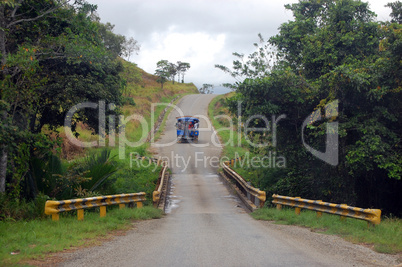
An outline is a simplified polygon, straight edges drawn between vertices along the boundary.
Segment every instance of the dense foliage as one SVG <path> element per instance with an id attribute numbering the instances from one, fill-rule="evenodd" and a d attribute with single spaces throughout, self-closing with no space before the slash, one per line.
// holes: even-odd
<path id="1" fill-rule="evenodd" d="M 54 156 L 59 139 L 55 138 L 58 127 L 63 125 L 66 114 L 74 105 L 85 102 L 96 103 L 104 100 L 106 105 L 113 103 L 117 108 L 111 110 L 107 109 L 107 114 L 119 114 L 125 82 L 119 74 L 124 70 L 119 56 L 128 56 L 139 48 L 135 41 L 113 33 L 113 25 L 99 23 L 100 19 L 96 15 L 96 6 L 81 0 L 76 1 L 52 0 L 26 0 L 16 1 L 10 0 L 0 2 L 0 57 L 1 61 L 0 78 L 0 193 L 6 193 L 10 199 L 33 199 L 40 191 L 51 197 L 73 197 L 87 192 L 101 189 L 106 177 L 116 171 L 114 164 L 107 152 L 68 167 L 63 167 L 58 157 Z M 74 132 L 78 122 L 82 122 L 95 131 L 99 131 L 99 110 L 86 108 L 75 113 L 71 127 Z M 105 132 L 109 128 L 105 124 Z"/>
<path id="2" fill-rule="evenodd" d="M 248 172 L 259 175 L 258 182 L 267 192 L 316 199 L 366 207 L 382 208 L 385 212 L 401 215 L 402 167 L 401 145 L 402 87 L 402 47 L 401 2 L 390 3 L 392 22 L 377 22 L 367 3 L 354 0 L 302 0 L 285 8 L 293 12 L 294 20 L 280 25 L 279 34 L 270 38 L 266 46 L 259 49 L 263 53 L 251 54 L 248 62 L 234 61 L 234 71 L 222 66 L 216 66 L 236 76 L 245 75 L 246 79 L 236 85 L 236 95 L 227 101 L 233 114 L 238 114 L 238 101 L 242 101 L 242 121 L 254 115 L 261 115 L 271 120 L 271 116 L 285 114 L 286 118 L 279 121 L 276 129 L 271 128 L 270 134 L 249 133 L 249 138 L 263 142 L 271 141 L 275 133 L 277 140 L 264 148 L 251 146 L 251 150 L 256 154 L 263 156 L 273 152 L 286 158 L 286 168 L 274 168 L 268 169 L 248 168 Z M 312 148 L 323 153 L 328 149 L 326 139 L 332 135 L 338 139 L 336 164 L 328 164 L 310 153 L 303 144 L 303 140 Z M 276 60 L 272 67 L 268 66 L 267 55 L 273 52 L 266 52 L 269 45 L 275 48 Z M 252 119 L 249 127 L 268 127 L 262 119 Z M 331 102 L 338 106 L 333 110 L 328 109 Z"/>

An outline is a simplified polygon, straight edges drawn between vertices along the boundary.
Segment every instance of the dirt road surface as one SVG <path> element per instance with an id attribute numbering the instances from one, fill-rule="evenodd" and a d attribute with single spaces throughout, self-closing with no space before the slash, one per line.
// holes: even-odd
<path id="1" fill-rule="evenodd" d="M 168 118 L 164 133 L 154 146 L 160 155 L 168 159 L 173 174 L 171 195 L 169 201 L 168 214 L 162 219 L 135 223 L 134 228 L 124 236 L 120 236 L 100 246 L 81 250 L 64 255 L 65 260 L 60 266 L 392 266 L 398 264 L 395 256 L 379 254 L 363 246 L 351 244 L 338 237 L 315 233 L 301 227 L 277 225 L 252 219 L 241 206 L 237 198 L 233 196 L 223 184 L 218 176 L 216 159 L 220 156 L 221 148 L 214 130 L 207 119 L 207 106 L 214 96 L 210 95 L 190 95 L 183 98 L 177 105 L 180 110 L 173 111 Z M 197 115 L 201 118 L 200 127 L 200 138 L 198 144 L 184 143 L 176 143 L 175 117 L 181 115 Z"/>

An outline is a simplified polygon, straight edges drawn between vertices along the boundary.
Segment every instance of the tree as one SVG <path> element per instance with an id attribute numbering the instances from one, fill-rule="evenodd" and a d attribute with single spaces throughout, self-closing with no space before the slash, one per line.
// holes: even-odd
<path id="1" fill-rule="evenodd" d="M 184 76 L 186 71 L 190 69 L 190 64 L 185 62 L 178 61 L 177 63 L 178 77 L 178 81 L 180 78 L 180 73 L 182 77 L 181 82 L 184 83 Z"/>
<path id="2" fill-rule="evenodd" d="M 113 45 L 112 39 L 119 40 L 119 36 L 114 37 L 110 31 L 110 27 L 102 25 L 92 19 L 96 7 L 83 1 L 76 1 L 72 4 L 62 1 L 37 1 L 21 0 L 12 5 L 0 3 L 0 43 L 2 60 L 0 109 L 4 119 L 0 126 L 0 145 L 3 151 L 0 180 L 3 192 L 8 169 L 12 186 L 18 187 L 21 180 L 29 170 L 29 160 L 49 151 L 53 146 L 42 133 L 43 126 L 48 125 L 51 130 L 63 125 L 66 113 L 73 105 L 86 101 L 97 102 L 101 99 L 120 106 L 121 82 L 118 74 L 122 69 L 122 64 L 116 61 L 116 56 L 121 53 L 121 47 Z M 74 132 L 77 121 L 84 121 L 96 131 L 99 129 L 97 121 L 99 113 L 94 110 L 86 109 L 77 113 L 72 126 Z M 117 109 L 111 113 L 118 114 L 119 110 Z"/>
<path id="3" fill-rule="evenodd" d="M 157 64 L 157 69 L 155 73 L 159 78 L 158 77 L 158 82 L 161 83 L 162 88 L 163 90 L 163 85 L 166 81 L 170 79 L 173 83 L 174 84 L 176 74 L 178 77 L 178 83 L 181 75 L 182 77 L 182 81 L 184 84 L 184 73 L 190 68 L 190 64 L 185 62 L 178 61 L 177 64 L 172 63 L 167 60 L 160 60 Z"/>
<path id="4" fill-rule="evenodd" d="M 168 75 L 173 83 L 174 85 L 175 79 L 176 74 L 178 74 L 178 69 L 177 65 L 174 64 L 169 62 L 168 65 L 167 69 Z"/>
<path id="5" fill-rule="evenodd" d="M 397 1 L 395 2 L 389 3 L 385 6 L 388 7 L 390 7 L 392 11 L 390 15 L 392 19 L 391 22 L 394 23 L 402 24 L 402 3 L 401 1 Z"/>
<path id="6" fill-rule="evenodd" d="M 215 65 L 215 67 L 229 74 L 239 82 L 243 81 L 246 78 L 262 78 L 267 76 L 271 71 L 275 54 L 273 52 L 272 45 L 266 42 L 261 34 L 258 34 L 259 42 L 254 44 L 256 51 L 247 56 L 247 60 L 245 60 L 245 55 L 240 53 L 234 52 L 233 54 L 237 59 L 233 61 L 233 69 L 230 69 L 229 67 L 218 64 Z M 232 85 L 228 84 L 229 88 Z"/>
<path id="7" fill-rule="evenodd" d="M 213 87 L 215 87 L 211 84 L 203 84 L 203 85 L 199 90 L 200 93 L 203 94 L 212 94 L 213 92 Z"/>
<path id="8" fill-rule="evenodd" d="M 334 1 L 328 0 L 321 1 L 302 1 L 285 7 L 293 12 L 295 20 L 285 23 L 280 26 L 280 34 L 270 38 L 270 43 L 277 47 L 280 56 L 283 56 L 284 62 L 291 67 L 296 72 L 300 72 L 308 78 L 315 79 L 332 70 L 337 66 L 364 59 L 366 55 L 372 53 L 378 46 L 378 25 L 374 20 L 375 14 L 368 9 L 368 3 L 351 0 Z"/>
<path id="9" fill-rule="evenodd" d="M 123 56 L 127 58 L 128 62 L 131 56 L 134 52 L 138 55 L 138 53 L 140 50 L 140 46 L 137 40 L 136 40 L 132 37 L 128 38 L 126 38 L 123 47 L 124 47 L 123 52 Z"/>
<path id="10" fill-rule="evenodd" d="M 157 83 L 158 81 L 161 85 L 161 89 L 163 89 L 163 84 L 167 81 L 170 76 L 169 67 L 169 62 L 166 60 L 161 60 L 157 62 L 157 68 L 155 71 L 155 75 L 158 76 Z"/>
<path id="11" fill-rule="evenodd" d="M 15 1 L 11 0 L 0 3 L 0 51 L 2 71 L 0 76 L 2 81 L 8 78 L 16 77 L 21 72 L 25 70 L 16 66 L 9 66 L 9 57 L 11 53 L 9 47 L 10 41 L 7 34 L 14 31 L 22 24 L 36 21 L 47 15 L 52 13 L 65 4 L 64 1 L 57 1 L 50 3 L 42 3 L 42 5 L 36 5 L 33 3 L 31 12 L 28 14 L 21 13 L 26 16 L 19 15 L 20 12 L 24 5 L 27 1 Z M 0 145 L 1 154 L 0 157 L 0 193 L 5 192 L 5 186 L 7 170 L 9 147 L 5 142 Z M 2 126 L 3 130 L 10 127 L 10 125 L 13 121 L 13 117 L 10 117 L 9 111 L 12 107 L 5 97 L 3 88 L 1 92 L 1 100 L 3 103 L 1 109 Z M 34 63 L 23 59 L 22 56 L 16 56 L 15 59 L 21 61 L 18 63 L 28 63 L 28 67 L 34 67 Z M 24 96 L 30 98 L 29 94 Z M 20 54 L 25 52 L 20 50 Z M 30 53 L 29 49 L 26 53 Z M 33 78 L 31 74 L 29 78 Z M 21 84 L 21 80 L 17 81 Z"/>
<path id="12" fill-rule="evenodd" d="M 103 45 L 108 51 L 112 53 L 114 57 L 121 56 L 125 53 L 125 48 L 126 40 L 125 36 L 113 33 L 113 30 L 115 26 L 108 22 L 106 24 L 98 23 L 98 31 L 101 36 L 103 44 Z"/>

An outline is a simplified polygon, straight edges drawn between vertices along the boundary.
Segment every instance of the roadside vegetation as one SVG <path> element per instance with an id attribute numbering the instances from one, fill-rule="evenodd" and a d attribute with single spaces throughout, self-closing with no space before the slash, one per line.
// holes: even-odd
<path id="1" fill-rule="evenodd" d="M 15 219 L 31 219 L 43 217 L 43 205 L 46 199 L 67 199 L 100 195 L 145 191 L 149 199 L 158 177 L 158 167 L 151 165 L 147 170 L 132 163 L 130 154 L 148 155 L 147 135 L 165 106 L 157 106 L 152 114 L 152 103 L 168 103 L 177 96 L 197 92 L 195 85 L 167 81 L 163 89 L 159 87 L 158 77 L 147 73 L 132 63 L 125 61 L 122 57 L 129 58 L 132 53 L 140 51 L 136 40 L 113 33 L 114 25 L 100 23 L 100 18 L 95 15 L 96 6 L 83 1 L 68 2 L 62 1 L 5 1 L 0 4 L 2 23 L 9 28 L 0 41 L 5 44 L 1 53 L 2 58 L 0 111 L 2 115 L 0 131 L 0 205 L 1 209 L 0 220 Z M 84 102 L 95 104 L 97 108 L 83 108 L 73 114 L 71 129 L 78 141 L 97 143 L 90 148 L 78 147 L 67 138 L 64 123 L 68 111 L 75 105 Z M 101 101 L 104 101 L 106 122 L 103 129 L 99 125 Z M 118 116 L 127 118 L 133 115 L 138 116 L 123 125 Z M 104 131 L 104 145 L 101 141 L 99 131 Z M 16 21 L 12 14 L 21 15 L 21 20 Z M 129 143 L 139 143 L 130 147 Z"/>
<path id="2" fill-rule="evenodd" d="M 399 196 L 402 189 L 401 168 L 401 104 L 400 55 L 401 33 L 401 1 L 390 3 L 391 21 L 376 21 L 375 16 L 366 3 L 349 0 L 345 1 L 303 1 L 285 6 L 294 14 L 294 19 L 281 25 L 278 35 L 270 37 L 267 41 L 259 34 L 259 42 L 255 43 L 256 51 L 248 56 L 241 53 L 236 53 L 232 68 L 216 65 L 220 69 L 237 79 L 237 83 L 231 86 L 233 92 L 224 96 L 219 96 L 212 101 L 209 107 L 209 116 L 223 143 L 227 143 L 222 155 L 232 159 L 239 156 L 246 160 L 244 165 L 236 164 L 234 170 L 254 186 L 267 192 L 267 207 L 254 213 L 255 218 L 322 229 L 325 233 L 336 234 L 354 242 L 371 244 L 378 252 L 401 253 L 401 200 Z M 382 209 L 382 222 L 380 226 L 368 229 L 365 222 L 350 219 L 340 222 L 337 216 L 326 215 L 323 219 L 317 220 L 313 212 L 303 212 L 303 216 L 296 216 L 292 210 L 279 212 L 271 208 L 272 194 L 303 197 L 364 208 Z M 336 137 L 338 141 L 337 157 L 332 162 L 327 158 L 316 156 L 332 149 L 325 140 L 329 137 Z M 241 127 L 242 135 L 241 148 L 236 144 L 238 119 L 245 123 Z M 227 119 L 215 119 L 215 115 L 226 115 L 231 117 L 234 127 L 230 130 L 218 130 L 230 126 Z M 250 162 L 253 157 L 260 159 L 265 158 L 265 168 L 260 164 L 253 166 Z M 275 129 L 273 122 L 282 115 L 286 116 L 277 121 Z M 246 127 L 260 130 L 245 131 Z M 238 117 L 240 104 L 242 117 Z M 228 142 L 233 135 L 235 142 Z"/>
<path id="3" fill-rule="evenodd" d="M 250 156 L 269 157 L 284 160 L 286 164 L 273 164 L 267 168 L 248 165 L 242 168 L 253 179 L 255 186 L 270 193 L 316 199 L 334 203 L 345 203 L 351 206 L 381 209 L 386 216 L 402 216 L 400 192 L 402 191 L 401 111 L 402 87 L 400 76 L 401 70 L 401 1 L 388 4 L 391 20 L 387 21 L 377 21 L 375 14 L 365 2 L 352 0 L 340 1 L 303 1 L 285 6 L 293 15 L 293 20 L 282 24 L 277 35 L 271 37 L 266 41 L 260 34 L 254 54 L 246 55 L 236 53 L 232 68 L 219 65 L 215 66 L 237 79 L 233 94 L 225 100 L 218 100 L 223 104 L 235 121 L 241 119 L 247 129 L 246 137 L 254 144 L 248 146 Z M 240 102 L 241 118 L 237 118 Z"/>
<path id="4" fill-rule="evenodd" d="M 4 220 L 11 218 L 16 220 L 42 218 L 44 217 L 44 203 L 49 199 L 55 199 L 59 200 L 113 194 L 147 192 L 147 203 L 151 203 L 153 191 L 157 183 L 160 168 L 153 163 L 149 166 L 137 163 L 134 155 L 152 156 L 148 151 L 149 144 L 144 141 L 139 146 L 131 147 L 124 144 L 124 152 L 120 154 L 120 136 L 116 134 L 113 146 L 110 142 L 110 136 L 106 137 L 106 147 L 96 147 L 88 149 L 84 149 L 73 145 L 64 135 L 64 127 L 58 129 L 62 138 L 59 145 L 60 152 L 32 159 L 30 169 L 33 173 L 33 177 L 41 178 L 34 181 L 36 189 L 31 198 L 12 198 L 10 194 L 1 196 L 0 205 L 2 211 L 0 219 Z M 132 102 L 122 105 L 122 115 L 126 117 L 135 114 L 142 116 L 147 126 L 145 130 L 138 121 L 133 121 L 126 124 L 125 137 L 129 142 L 137 142 L 147 137 L 152 125 L 166 106 L 162 105 L 155 108 L 154 119 L 151 118 L 152 112 L 152 103 L 168 103 L 176 97 L 187 94 L 196 93 L 196 87 L 192 84 L 187 84 L 167 82 L 163 90 L 158 85 L 156 76 L 146 73 L 134 64 L 121 60 L 125 71 L 121 74 L 123 79 L 128 81 L 123 95 Z M 77 125 L 78 140 L 85 142 L 94 141 L 99 141 L 99 135 L 85 124 L 81 123 Z"/>
<path id="5" fill-rule="evenodd" d="M 208 114 L 210 119 L 213 126 L 217 132 L 220 139 L 221 144 L 224 146 L 221 157 L 226 157 L 230 159 L 234 159 L 238 155 L 244 155 L 248 150 L 248 148 L 244 138 L 243 132 L 238 133 L 237 120 L 229 112 L 226 101 L 229 97 L 234 95 L 234 93 L 230 93 L 225 95 L 220 95 L 214 98 L 210 103 L 208 107 Z"/>

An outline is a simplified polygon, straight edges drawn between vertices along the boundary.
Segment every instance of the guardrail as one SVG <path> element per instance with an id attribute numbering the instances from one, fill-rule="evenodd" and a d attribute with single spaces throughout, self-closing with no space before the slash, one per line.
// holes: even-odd
<path id="1" fill-rule="evenodd" d="M 158 166 L 162 164 L 164 164 L 162 160 L 162 159 L 151 158 L 149 157 L 142 156 L 136 155 L 136 159 L 139 160 L 149 160 L 147 161 L 155 163 Z"/>
<path id="2" fill-rule="evenodd" d="M 100 207 L 100 217 L 106 217 L 106 206 L 118 204 L 120 208 L 124 208 L 125 204 L 132 203 L 137 203 L 137 208 L 142 208 L 142 202 L 146 200 L 145 195 L 145 191 L 140 193 L 124 194 L 104 196 L 87 198 L 79 199 L 75 199 L 59 201 L 46 201 L 45 208 L 45 215 L 52 215 L 52 221 L 59 221 L 59 213 L 67 211 L 77 210 L 77 220 L 84 220 L 84 209 L 89 208 L 96 207 Z"/>
<path id="3" fill-rule="evenodd" d="M 163 167 L 160 173 L 160 176 L 155 191 L 153 191 L 153 202 L 155 207 L 163 210 L 165 209 L 168 186 L 170 175 L 168 169 L 167 162 L 164 161 L 162 164 Z"/>
<path id="4" fill-rule="evenodd" d="M 322 212 L 331 214 L 340 215 L 342 220 L 348 217 L 364 220 L 370 224 L 377 225 L 381 223 L 381 209 L 365 209 L 354 207 L 349 206 L 345 204 L 336 204 L 325 202 L 320 201 L 322 200 L 315 200 L 303 199 L 299 197 L 290 197 L 274 194 L 272 203 L 276 205 L 277 209 L 281 209 L 283 205 L 294 207 L 296 208 L 295 213 L 299 215 L 302 208 L 317 211 L 317 215 L 319 218 L 322 214 Z"/>
<path id="5" fill-rule="evenodd" d="M 165 212 L 165 208 L 167 196 L 169 188 L 169 182 L 170 174 L 168 170 L 168 165 L 167 161 L 164 161 L 160 158 L 143 157 L 139 155 L 136 155 L 136 159 L 139 160 L 147 160 L 151 163 L 152 162 L 159 166 L 159 165 L 163 167 L 160 173 L 158 181 L 156 187 L 154 192 L 153 190 L 153 202 L 155 207 L 161 209 Z"/>
<path id="6" fill-rule="evenodd" d="M 252 185 L 247 182 L 238 174 L 232 169 L 228 165 L 233 166 L 234 162 L 239 159 L 224 162 L 223 167 L 223 173 L 225 178 L 230 180 L 234 182 L 235 186 L 235 190 L 237 191 L 239 196 L 248 208 L 252 211 L 263 207 L 266 200 L 266 194 L 265 192 L 253 187 Z"/>

